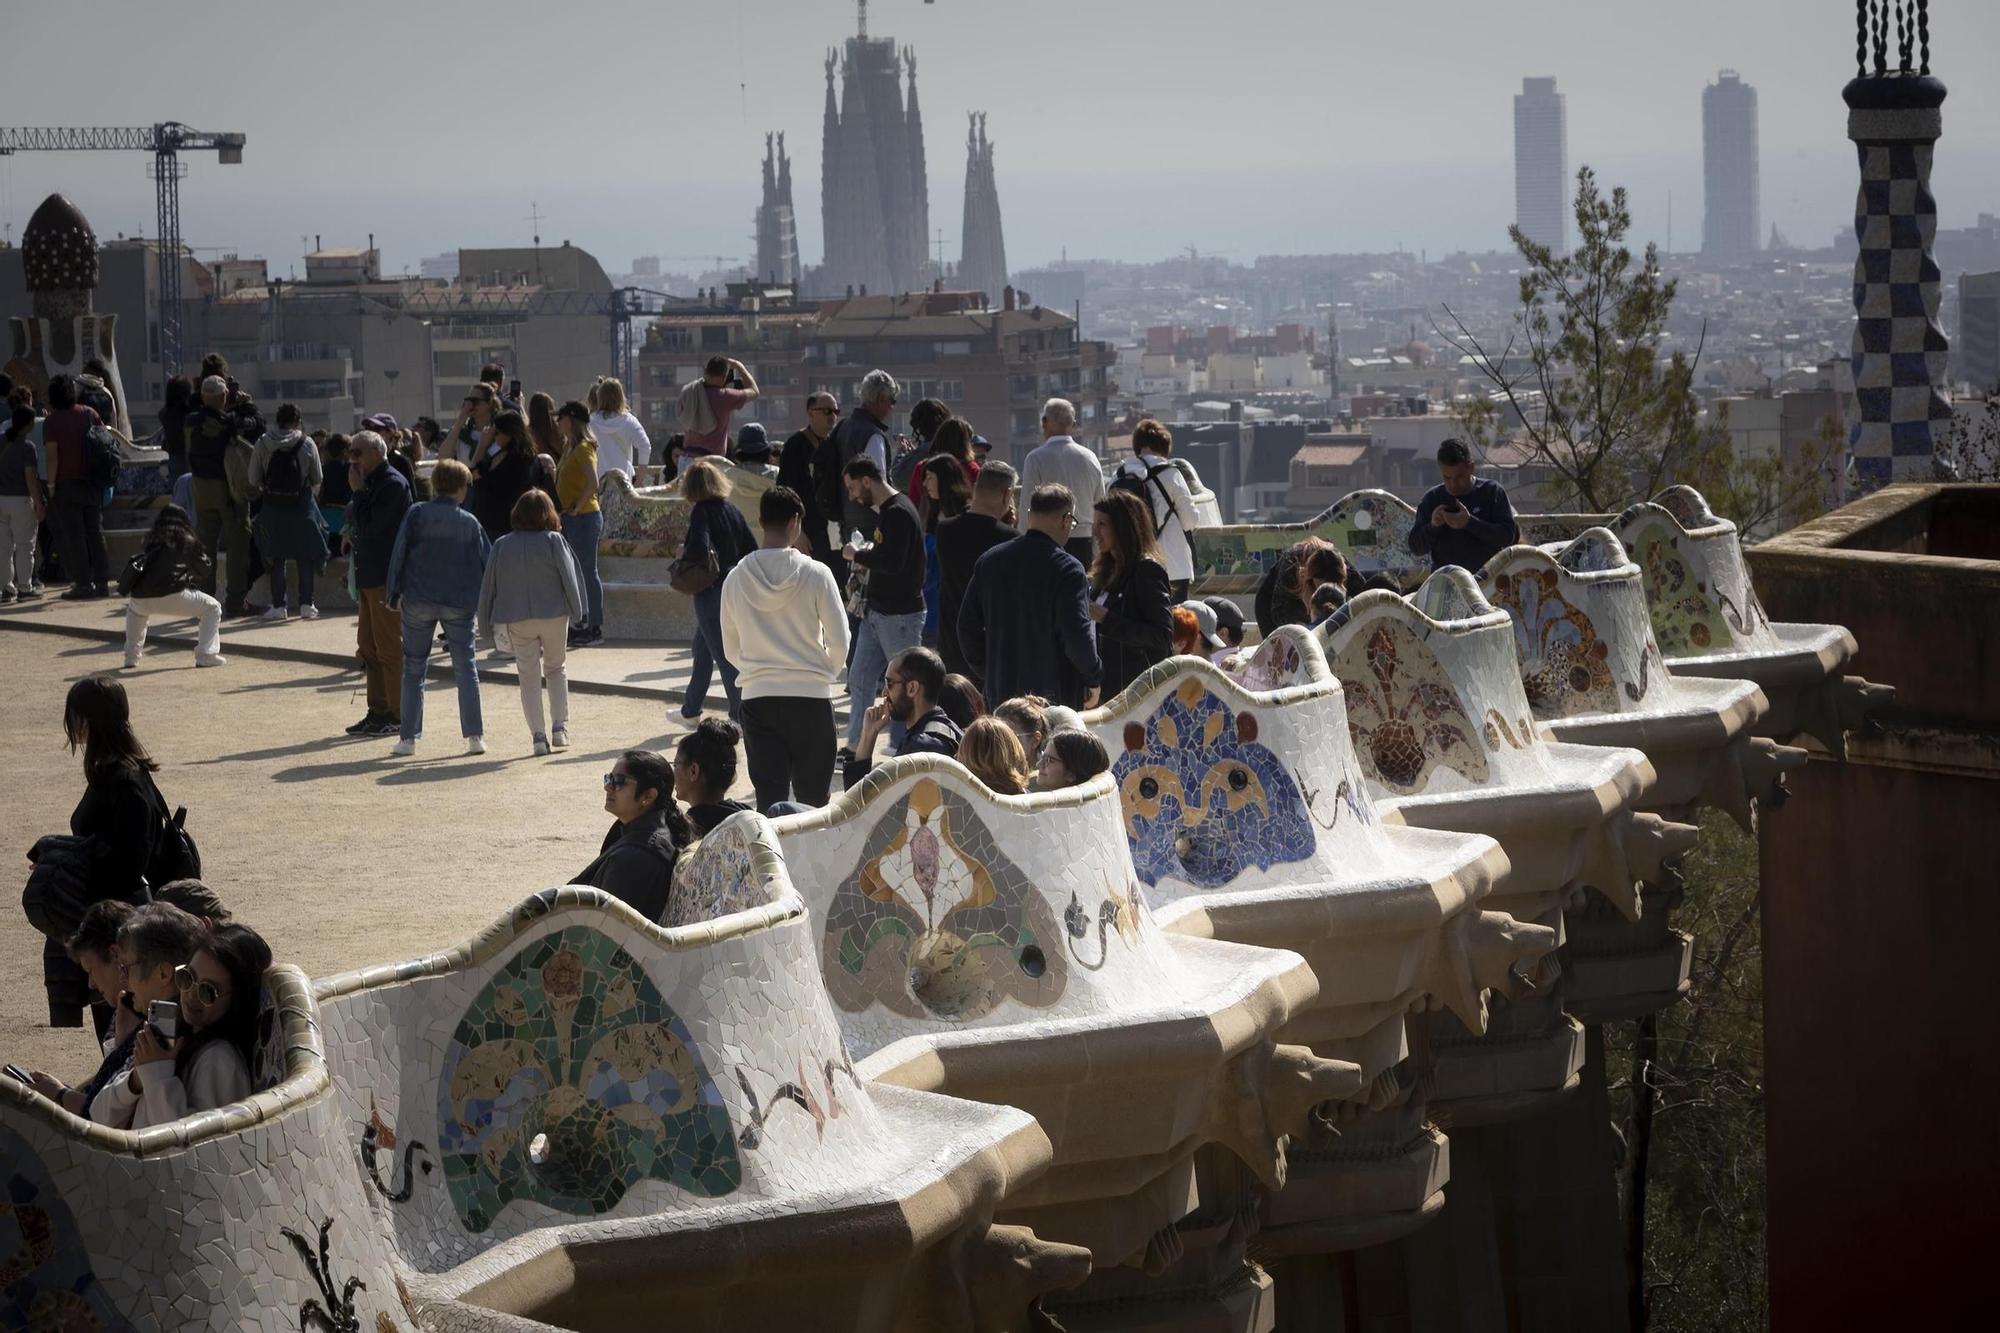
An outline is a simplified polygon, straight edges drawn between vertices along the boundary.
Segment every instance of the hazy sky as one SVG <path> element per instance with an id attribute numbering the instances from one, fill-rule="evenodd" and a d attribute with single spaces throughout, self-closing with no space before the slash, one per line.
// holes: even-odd
<path id="1" fill-rule="evenodd" d="M 1641 232 L 1662 241 L 1691 250 L 1701 225 L 1700 91 L 1722 66 L 1736 68 L 1761 94 L 1763 224 L 1822 245 L 1851 213 L 1856 173 L 1838 92 L 1853 70 L 1852 7 L 1839 0 L 1422 0 L 1363 4 L 1340 0 L 875 0 L 869 27 L 917 49 L 934 226 L 956 259 L 962 206 L 965 111 L 988 111 L 1011 267 L 1070 257 L 1157 258 L 1190 245 L 1247 261 L 1261 253 L 1500 248 L 1513 211 L 1511 98 L 1523 75 L 1555 75 L 1568 101 L 1570 159 L 1630 188 Z M 282 274 L 317 233 L 327 245 L 360 243 L 371 230 L 393 270 L 459 245 L 528 244 L 531 202 L 540 208 L 544 243 L 573 240 L 620 272 L 634 254 L 661 254 L 673 270 L 746 254 L 765 129 L 789 131 L 804 259 L 820 259 L 819 160 L 824 51 L 855 31 L 852 0 L 484 0 L 353 0 L 305 5 L 286 0 L 70 1 L 8 4 L 0 25 L 10 57 L 0 87 L 4 124 L 144 124 L 167 118 L 250 136 L 243 166 L 194 159 L 183 192 L 183 232 L 193 246 L 265 255 Z M 1944 226 L 2000 209 L 2000 82 L 1978 75 L 2000 48 L 2000 4 L 1939 0 L 1932 17 L 1933 68 L 1951 87 L 1934 179 Z M 144 154 L 34 154 L 0 158 L 0 223 L 18 231 L 47 191 L 69 192 L 103 236 L 154 227 Z"/>

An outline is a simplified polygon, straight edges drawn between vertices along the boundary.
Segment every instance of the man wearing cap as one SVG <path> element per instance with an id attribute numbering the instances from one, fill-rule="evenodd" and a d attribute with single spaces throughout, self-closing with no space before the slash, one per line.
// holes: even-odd
<path id="1" fill-rule="evenodd" d="M 780 469 L 771 462 L 772 449 L 766 430 L 759 422 L 749 422 L 740 427 L 737 434 L 733 459 L 737 466 L 747 471 L 758 473 L 773 480 L 777 478 Z"/>
<path id="2" fill-rule="evenodd" d="M 408 457 L 399 447 L 400 431 L 395 417 L 387 413 L 376 413 L 363 419 L 362 428 L 376 432 L 382 437 L 387 448 L 386 462 L 397 471 L 411 487 L 414 494 L 418 485 L 413 465 Z"/>
<path id="3" fill-rule="evenodd" d="M 1187 611 L 1194 618 L 1203 649 L 1212 661 L 1218 661 L 1228 650 L 1228 646 L 1218 633 L 1218 619 L 1215 609 L 1205 601 L 1191 600 L 1179 603 L 1175 609 Z"/>
<path id="4" fill-rule="evenodd" d="M 208 376 L 200 385 L 201 406 L 186 420 L 187 456 L 192 479 L 196 533 L 212 561 L 201 591 L 215 595 L 214 564 L 219 554 L 227 561 L 225 615 L 238 617 L 253 611 L 246 603 L 249 581 L 251 533 L 247 499 L 230 482 L 231 451 L 242 451 L 241 467 L 246 477 L 250 445 L 242 436 L 248 421 L 228 406 L 229 387 L 221 376 Z M 263 423 L 252 415 L 260 434 Z"/>

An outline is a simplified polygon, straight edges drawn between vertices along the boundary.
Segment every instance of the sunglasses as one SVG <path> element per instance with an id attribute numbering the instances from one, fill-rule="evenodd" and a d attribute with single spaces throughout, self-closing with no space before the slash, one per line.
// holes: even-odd
<path id="1" fill-rule="evenodd" d="M 613 772 L 608 772 L 602 775 L 602 782 L 605 789 L 609 791 L 619 791 L 632 780 L 630 775 Z"/>
<path id="2" fill-rule="evenodd" d="M 204 1006 L 213 1006 L 219 1003 L 227 993 L 212 982 L 201 979 L 185 964 L 174 969 L 174 984 L 181 993 L 192 993 Z"/>

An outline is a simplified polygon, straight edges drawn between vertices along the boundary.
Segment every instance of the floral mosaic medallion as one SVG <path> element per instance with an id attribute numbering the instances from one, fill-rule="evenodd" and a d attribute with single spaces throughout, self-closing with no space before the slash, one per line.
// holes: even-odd
<path id="1" fill-rule="evenodd" d="M 824 934 L 825 971 L 830 995 L 843 1010 L 856 1013 L 878 1005 L 908 1017 L 969 1021 L 982 1017 L 1008 998 L 1039 1008 L 1055 1003 L 1065 991 L 1067 975 L 1058 922 L 1025 871 L 1008 858 L 969 801 L 927 778 L 915 784 L 883 814 L 866 839 L 856 866 L 835 891 Z"/>
<path id="2" fill-rule="evenodd" d="M 663 924 L 672 927 L 694 924 L 765 904 L 770 899 L 754 873 L 751 842 L 741 826 L 714 829 L 676 866 Z"/>
<path id="3" fill-rule="evenodd" d="M 1119 787 L 1127 835 L 1138 876 L 1150 887 L 1169 877 L 1208 889 L 1224 886 L 1248 869 L 1308 859 L 1316 848 L 1316 836 L 1297 783 L 1270 749 L 1257 742 L 1258 718 L 1248 710 L 1236 714 L 1197 678 L 1189 678 L 1163 700 L 1146 723 L 1130 722 L 1124 728 L 1124 750 L 1114 763 L 1113 776 Z"/>
<path id="4" fill-rule="evenodd" d="M 1475 785 L 1488 779 L 1488 759 L 1477 739 L 1481 730 L 1470 720 L 1436 652 L 1404 621 L 1380 617 L 1365 634 L 1357 633 L 1336 656 L 1332 666 L 1346 693 L 1348 723 L 1353 746 L 1367 776 L 1395 793 L 1408 795 L 1422 790 L 1435 770 L 1444 766 Z"/>
<path id="5" fill-rule="evenodd" d="M 0 1195 L 0 1327 L 43 1333 L 131 1333 L 132 1325 L 115 1310 L 96 1276 L 79 1227 L 38 1156 L 21 1137 L 0 1126 L 0 1162 L 4 1162 L 5 1195 Z"/>
<path id="6" fill-rule="evenodd" d="M 1608 661 L 1609 645 L 1600 638 L 1590 618 L 1564 596 L 1555 570 L 1525 567 L 1512 574 L 1494 575 L 1492 603 L 1510 612 L 1527 698 L 1537 715 L 1560 717 L 1612 711 L 1617 707 L 1617 693 Z"/>
<path id="7" fill-rule="evenodd" d="M 1636 553 L 1655 636 L 1663 653 L 1678 656 L 1691 656 L 1729 647 L 1734 636 L 1705 584 L 1693 574 L 1676 541 L 1653 531 L 1641 538 Z"/>
<path id="8" fill-rule="evenodd" d="M 634 1184 L 656 1178 L 701 1196 L 726 1196 L 740 1185 L 741 1172 L 727 1111 L 684 1026 L 637 962 L 607 935 L 579 924 L 536 940 L 493 976 L 463 1016 L 445 1053 L 438 1095 L 439 1150 L 452 1202 L 468 1232 L 485 1232 L 508 1201 L 521 1197 L 570 1214 L 595 1215 L 613 1209 Z"/>

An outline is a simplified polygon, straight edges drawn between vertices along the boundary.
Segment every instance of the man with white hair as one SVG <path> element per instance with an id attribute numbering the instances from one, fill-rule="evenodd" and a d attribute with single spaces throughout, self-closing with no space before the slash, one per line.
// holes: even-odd
<path id="1" fill-rule="evenodd" d="M 900 386 L 890 374 L 878 368 L 867 372 L 859 387 L 860 406 L 834 430 L 832 438 L 835 454 L 830 487 L 824 488 L 820 497 L 823 514 L 842 516 L 843 537 L 831 543 L 837 548 L 856 531 L 866 534 L 875 531 L 876 511 L 849 498 L 844 482 L 846 466 L 860 456 L 874 460 L 883 478 L 889 477 L 889 421 L 901 392 Z"/>
<path id="2" fill-rule="evenodd" d="M 1088 516 L 1107 492 L 1102 463 L 1094 452 L 1078 442 L 1071 435 L 1077 420 L 1074 405 L 1062 397 L 1047 400 L 1040 419 L 1045 442 L 1027 455 L 1021 468 L 1020 493 L 1031 496 L 1042 486 L 1054 484 L 1066 487 L 1073 499 L 1075 513 Z M 1065 544 L 1065 549 L 1088 569 L 1092 564 L 1093 550 L 1089 523 L 1082 523 Z"/>
<path id="3" fill-rule="evenodd" d="M 350 735 L 393 736 L 401 731 L 402 626 L 400 613 L 389 605 L 387 586 L 396 540 L 412 498 L 409 485 L 395 468 L 387 465 L 387 445 L 380 434 L 364 429 L 353 436 L 348 447 L 349 479 L 354 495 L 344 533 L 354 566 L 358 605 L 357 648 L 364 665 L 368 712 L 361 721 L 345 729 Z"/>
<path id="4" fill-rule="evenodd" d="M 198 537 L 210 557 L 211 568 L 202 591 L 211 595 L 215 593 L 213 565 L 220 555 L 226 564 L 225 616 L 238 617 L 253 610 L 247 604 L 251 542 L 248 503 L 230 479 L 230 454 L 240 450 L 239 464 L 247 465 L 252 443 L 243 437 L 246 425 L 254 422 L 260 435 L 262 422 L 238 412 L 230 402 L 228 383 L 221 376 L 210 375 L 200 385 L 201 406 L 186 421 L 187 460 L 193 477 L 194 520 Z"/>

